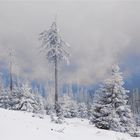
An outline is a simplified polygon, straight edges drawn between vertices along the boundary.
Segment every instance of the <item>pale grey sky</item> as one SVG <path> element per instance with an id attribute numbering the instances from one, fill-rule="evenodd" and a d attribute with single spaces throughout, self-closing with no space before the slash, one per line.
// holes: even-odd
<path id="1" fill-rule="evenodd" d="M 14 48 L 16 51 L 17 62 L 20 68 L 20 73 L 28 73 L 31 77 L 45 79 L 48 74 L 48 67 L 46 63 L 40 55 L 39 56 L 37 48 L 39 47 L 38 34 L 44 30 L 48 29 L 57 13 L 57 22 L 61 33 L 65 41 L 70 44 L 71 59 L 70 57 L 70 66 L 65 66 L 61 71 L 62 75 L 66 80 L 70 81 L 74 81 L 78 79 L 82 83 L 93 83 L 98 81 L 106 76 L 108 69 L 112 63 L 123 63 L 123 58 L 129 53 L 140 53 L 140 40 L 139 42 L 140 34 L 140 2 L 127 0 L 123 1 L 108 0 L 100 1 L 93 1 L 83 2 L 79 1 L 65 2 L 61 2 L 29 1 L 25 1 L 19 2 L 15 1 L 11 2 L 0 2 L 0 49 L 2 53 L 0 55 L 2 59 L 7 60 L 6 48 Z M 131 74 L 131 70 L 127 73 Z"/>

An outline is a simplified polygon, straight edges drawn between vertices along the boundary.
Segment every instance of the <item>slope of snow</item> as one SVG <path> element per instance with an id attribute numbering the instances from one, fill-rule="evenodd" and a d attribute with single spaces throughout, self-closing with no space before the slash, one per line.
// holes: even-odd
<path id="1" fill-rule="evenodd" d="M 129 135 L 115 132 L 111 131 L 101 130 L 96 128 L 92 125 L 89 125 L 89 123 L 87 120 L 75 119 L 66 119 L 66 123 L 62 124 L 57 124 L 50 122 L 50 117 L 46 115 L 43 119 L 38 116 L 34 116 L 33 114 L 24 112 L 16 111 L 12 111 L 1 109 L 0 110 L 0 139 L 3 140 L 139 140 L 139 138 L 130 137 Z"/>

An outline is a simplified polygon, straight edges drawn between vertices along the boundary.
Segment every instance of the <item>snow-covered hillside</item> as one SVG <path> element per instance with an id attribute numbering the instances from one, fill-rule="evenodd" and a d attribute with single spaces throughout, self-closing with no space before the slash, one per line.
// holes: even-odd
<path id="1" fill-rule="evenodd" d="M 116 132 L 103 130 L 95 128 L 93 125 L 89 125 L 89 123 L 87 120 L 75 119 L 66 119 L 66 123 L 62 124 L 55 124 L 51 122 L 50 121 L 50 117 L 48 116 L 43 117 L 45 118 L 41 118 L 41 116 L 36 116 L 33 114 L 25 112 L 15 111 L 0 109 L 0 139 L 3 140 L 139 140 L 139 138 L 130 137 L 128 134 L 124 134 Z"/>

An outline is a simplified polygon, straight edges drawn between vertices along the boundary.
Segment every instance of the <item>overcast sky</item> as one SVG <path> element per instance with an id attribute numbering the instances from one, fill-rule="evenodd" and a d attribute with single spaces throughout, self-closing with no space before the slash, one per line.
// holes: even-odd
<path id="1" fill-rule="evenodd" d="M 136 1 L 120 1 L 110 0 L 87 2 L 76 1 L 68 2 L 56 2 L 53 0 L 54 2 L 25 1 L 19 2 L 16 1 L 12 2 L 0 2 L 0 59 L 6 63 L 8 62 L 8 56 L 7 52 L 8 48 L 14 48 L 15 52 L 16 62 L 19 68 L 19 73 L 24 75 L 25 74 L 33 78 L 46 79 L 50 73 L 46 62 L 43 58 L 38 52 L 38 48 L 40 44 L 38 40 L 38 34 L 45 30 L 49 28 L 56 15 L 57 15 L 57 23 L 61 34 L 64 40 L 70 44 L 70 48 L 69 50 L 71 54 L 69 67 L 65 65 L 60 71 L 61 77 L 67 81 L 78 81 L 85 84 L 90 83 L 95 83 L 105 78 L 107 75 L 108 68 L 114 63 L 118 63 L 124 66 L 123 71 L 129 78 L 134 71 L 140 71 L 140 65 L 133 65 L 130 68 L 130 62 L 126 61 L 129 55 L 129 60 L 133 59 L 132 63 L 139 60 L 134 60 L 134 56 L 139 56 L 140 52 L 140 2 Z"/>

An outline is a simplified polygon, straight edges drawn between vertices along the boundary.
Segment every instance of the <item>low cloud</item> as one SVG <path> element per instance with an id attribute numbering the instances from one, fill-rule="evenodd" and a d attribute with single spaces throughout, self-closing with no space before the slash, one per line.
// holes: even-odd
<path id="1" fill-rule="evenodd" d="M 131 52 L 140 54 L 140 44 L 139 40 L 140 36 L 140 21 L 139 17 L 140 9 L 139 10 L 140 2 L 113 2 L 108 2 L 41 2 L 25 2 L 1 3 L 0 6 L 0 56 L 1 60 L 8 64 L 8 49 L 13 47 L 16 53 L 15 56 L 19 74 L 21 74 L 26 77 L 45 80 L 51 77 L 53 72 L 43 56 L 43 54 L 39 54 L 38 48 L 40 44 L 38 40 L 38 34 L 44 30 L 48 29 L 57 13 L 57 22 L 61 33 L 63 37 L 70 45 L 70 50 L 71 54 L 69 66 L 62 66 L 60 72 L 61 76 L 59 78 L 64 80 L 66 82 L 78 82 L 86 84 L 91 83 L 95 83 L 105 78 L 108 74 L 108 70 L 113 63 L 121 63 L 119 64 L 128 63 L 123 59 L 129 54 L 131 58 Z"/>

